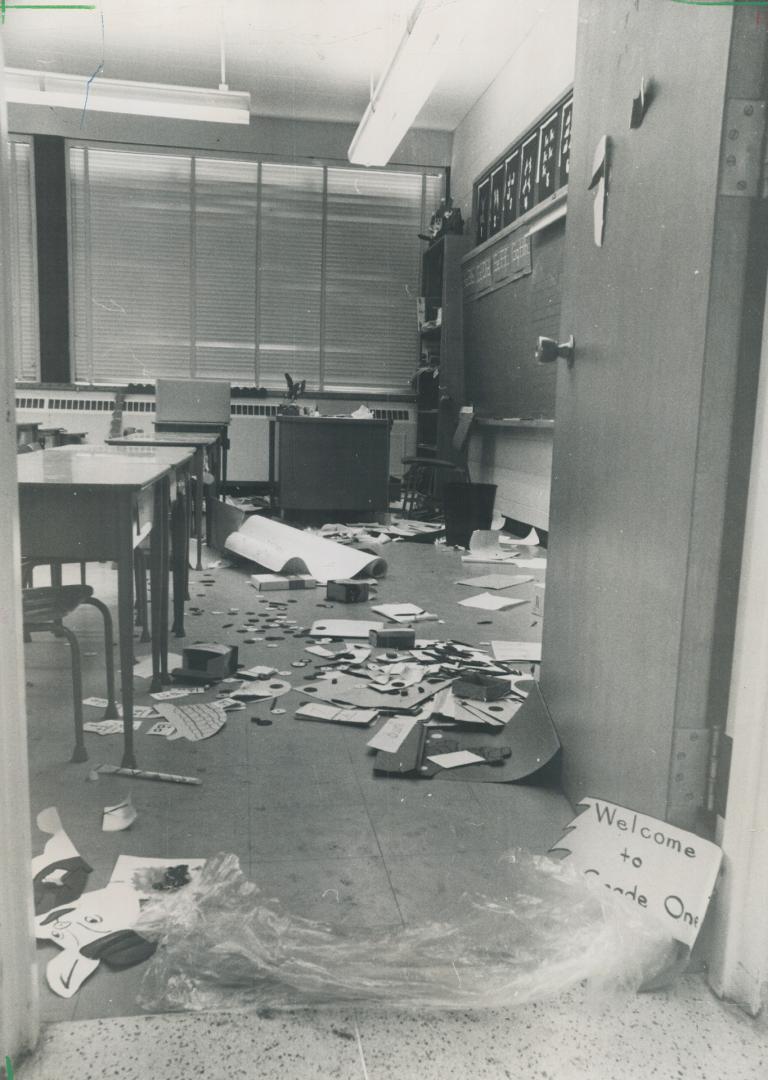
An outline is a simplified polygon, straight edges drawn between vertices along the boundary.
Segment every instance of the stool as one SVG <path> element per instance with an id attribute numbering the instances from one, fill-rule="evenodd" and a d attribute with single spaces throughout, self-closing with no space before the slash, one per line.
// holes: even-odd
<path id="1" fill-rule="evenodd" d="M 75 744 L 71 762 L 83 762 L 89 758 L 85 747 L 83 727 L 81 658 L 78 640 L 74 633 L 63 624 L 63 619 L 83 604 L 94 606 L 101 612 L 104 622 L 105 658 L 108 702 L 104 718 L 118 718 L 118 712 L 115 701 L 115 690 L 112 619 L 106 605 L 94 597 L 92 587 L 85 585 L 69 585 L 65 586 L 33 588 L 22 590 L 23 626 L 25 637 L 32 633 L 45 631 L 67 638 L 71 651 L 74 706 Z"/>

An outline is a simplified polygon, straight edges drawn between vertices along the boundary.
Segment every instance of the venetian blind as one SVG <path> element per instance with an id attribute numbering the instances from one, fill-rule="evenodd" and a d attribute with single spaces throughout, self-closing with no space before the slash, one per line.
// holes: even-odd
<path id="1" fill-rule="evenodd" d="M 75 373 L 78 380 L 93 382 L 148 381 L 160 375 L 196 375 L 283 389 L 285 371 L 297 380 L 306 379 L 309 390 L 406 390 L 418 353 L 415 312 L 422 244 L 416 236 L 442 195 L 443 173 L 281 164 L 201 154 L 119 149 L 76 144 L 70 147 L 70 212 Z"/>
<path id="2" fill-rule="evenodd" d="M 34 381 L 40 378 L 37 254 L 37 236 L 35 206 L 32 141 L 13 138 L 9 141 L 10 209 L 10 249 L 11 285 L 16 379 Z"/>

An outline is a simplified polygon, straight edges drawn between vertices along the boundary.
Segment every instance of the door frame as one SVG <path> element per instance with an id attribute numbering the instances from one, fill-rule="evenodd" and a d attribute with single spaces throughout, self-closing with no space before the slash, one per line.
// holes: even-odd
<path id="1" fill-rule="evenodd" d="M 39 1011 L 33 926 L 29 782 L 21 594 L 21 560 L 17 488 L 14 343 L 12 333 L 10 276 L 14 268 L 7 266 L 9 245 L 2 242 L 9 230 L 9 163 L 7 118 L 3 80 L 4 60 L 0 41 L 0 314 L 0 460 L 4 463 L 0 471 L 0 683 L 0 817 L 5 827 L 0 830 L 0 1039 L 0 1069 L 34 1047 L 39 1035 Z"/>
<path id="2" fill-rule="evenodd" d="M 723 850 L 723 872 L 713 903 L 713 926 L 709 978 L 712 989 L 720 996 L 738 1003 L 754 1016 L 761 1010 L 768 985 L 768 766 L 768 554 L 768 328 L 768 291 L 764 311 L 760 369 L 741 571 L 727 725 L 727 731 L 734 739 L 725 819 L 718 819 L 717 839 Z"/>

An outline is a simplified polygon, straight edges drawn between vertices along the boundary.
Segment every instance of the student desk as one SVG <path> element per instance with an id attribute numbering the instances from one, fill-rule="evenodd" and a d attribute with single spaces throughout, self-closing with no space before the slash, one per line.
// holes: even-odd
<path id="1" fill-rule="evenodd" d="M 154 425 L 156 434 L 164 435 L 197 434 L 211 436 L 215 441 L 210 445 L 209 450 L 212 471 L 215 479 L 215 494 L 218 498 L 220 486 L 227 478 L 227 451 L 229 446 L 228 429 L 228 424 L 193 420 L 184 421 L 176 420 L 155 420 Z"/>
<path id="2" fill-rule="evenodd" d="M 210 455 L 212 470 L 217 481 L 217 488 L 221 478 L 220 435 L 207 433 L 159 431 L 150 434 L 138 433 L 106 439 L 107 444 L 115 446 L 182 447 L 194 447 L 194 457 L 193 468 L 196 474 L 195 497 L 195 519 L 197 546 L 197 557 L 196 570 L 203 570 L 201 557 L 202 539 L 202 511 L 204 492 L 204 468 L 206 451 Z M 210 524 L 211 516 L 207 505 L 206 510 L 206 539 L 210 544 Z"/>
<path id="3" fill-rule="evenodd" d="M 134 611 L 133 564 L 134 549 L 148 534 L 151 538 L 150 572 L 153 592 L 152 627 L 153 690 L 169 680 L 167 670 L 169 525 L 171 486 L 190 466 L 194 453 L 190 448 L 114 447 L 88 445 L 61 447 L 21 456 L 17 461 L 22 554 L 43 560 L 116 562 L 118 577 L 118 616 L 124 733 L 123 766 L 134 768 L 136 764 L 133 743 L 133 633 Z M 183 591 L 177 589 L 179 578 L 175 575 L 174 604 L 183 603 Z"/>

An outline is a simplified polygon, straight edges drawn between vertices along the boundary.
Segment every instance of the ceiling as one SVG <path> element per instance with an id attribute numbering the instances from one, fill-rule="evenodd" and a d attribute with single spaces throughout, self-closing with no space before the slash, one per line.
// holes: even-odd
<path id="1" fill-rule="evenodd" d="M 218 0 L 96 0 L 96 11 L 7 10 L 2 35 L 7 66 L 90 76 L 102 63 L 101 76 L 191 86 L 217 87 L 220 80 L 220 17 L 225 47 L 227 82 L 231 90 L 250 91 L 253 114 L 317 120 L 359 122 L 367 104 L 371 82 L 380 76 L 404 30 L 405 20 L 415 0 Z M 430 0 L 466 15 L 466 33 L 458 55 L 439 81 L 416 121 L 416 127 L 453 131 L 555 0 Z"/>

